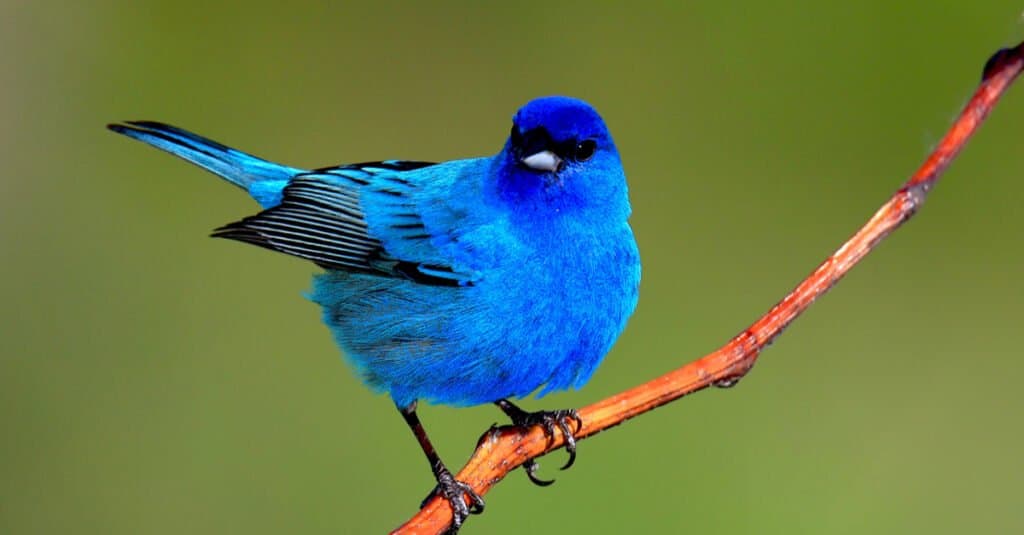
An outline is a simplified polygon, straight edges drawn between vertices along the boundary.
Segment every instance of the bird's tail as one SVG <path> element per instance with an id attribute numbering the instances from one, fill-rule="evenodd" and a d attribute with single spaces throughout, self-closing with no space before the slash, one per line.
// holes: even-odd
<path id="1" fill-rule="evenodd" d="M 266 181 L 284 183 L 304 170 L 278 164 L 261 159 L 176 127 L 157 122 L 147 121 L 129 121 L 122 124 L 109 124 L 108 129 L 149 144 L 199 166 L 220 176 L 232 183 L 249 191 L 256 196 L 258 188 L 252 187 L 256 183 Z"/>

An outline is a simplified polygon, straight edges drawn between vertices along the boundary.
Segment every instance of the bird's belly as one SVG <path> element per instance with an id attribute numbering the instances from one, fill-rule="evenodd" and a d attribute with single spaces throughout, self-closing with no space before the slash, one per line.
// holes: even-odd
<path id="1" fill-rule="evenodd" d="M 426 286 L 403 280 L 333 272 L 316 277 L 313 299 L 324 307 L 324 320 L 362 379 L 373 389 L 390 393 L 400 407 L 419 399 L 450 405 L 471 405 L 491 402 L 501 398 L 526 396 L 544 385 L 543 392 L 581 386 L 590 376 L 621 331 L 636 302 L 639 265 L 633 261 L 605 264 L 599 275 L 583 278 L 533 270 L 498 273 L 474 286 L 463 288 Z"/>
<path id="2" fill-rule="evenodd" d="M 506 386 L 512 391 L 509 395 L 524 396 L 543 386 L 542 395 L 548 392 L 581 386 L 587 381 L 619 335 L 635 302 L 635 290 L 606 284 L 601 280 L 574 278 L 539 289 L 527 289 L 520 303 L 530 303 L 501 313 L 505 325 L 500 336 L 515 340 L 516 347 L 503 362 L 503 372 L 511 379 Z"/>

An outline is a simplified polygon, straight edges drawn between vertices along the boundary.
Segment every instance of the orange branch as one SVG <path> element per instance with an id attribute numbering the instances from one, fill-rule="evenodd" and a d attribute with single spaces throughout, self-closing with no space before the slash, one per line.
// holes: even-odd
<path id="1" fill-rule="evenodd" d="M 999 51 L 985 65 L 982 82 L 970 101 L 937 147 L 918 170 L 869 220 L 866 224 L 791 292 L 757 321 L 718 350 L 667 374 L 578 410 L 583 424 L 577 436 L 579 440 L 619 424 L 633 417 L 710 386 L 728 387 L 733 385 L 751 369 L 761 351 L 820 296 L 824 294 L 885 237 L 914 215 L 924 202 L 929 191 L 1024 67 L 1024 42 L 1016 47 Z M 510 472 L 529 460 L 559 448 L 565 443 L 559 432 L 550 440 L 539 425 L 525 430 L 513 427 L 500 427 L 485 433 L 469 461 L 456 478 L 470 485 L 482 496 Z M 441 533 L 447 530 L 452 519 L 452 510 L 446 500 L 436 497 L 427 502 L 419 512 L 392 533 Z"/>

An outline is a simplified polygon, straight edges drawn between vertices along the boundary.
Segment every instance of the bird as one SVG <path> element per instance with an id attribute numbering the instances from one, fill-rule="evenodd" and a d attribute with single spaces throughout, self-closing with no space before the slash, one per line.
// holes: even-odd
<path id="1" fill-rule="evenodd" d="M 167 124 L 151 121 L 129 121 L 107 125 L 109 129 L 172 154 L 217 175 L 245 191 L 260 205 L 262 211 L 213 230 L 212 236 L 243 242 L 310 261 L 325 271 L 314 276 L 310 299 L 322 308 L 323 320 L 348 363 L 372 391 L 389 394 L 426 456 L 437 484 L 429 498 L 439 493 L 452 505 L 454 530 L 471 514 L 483 511 L 484 501 L 469 485 L 456 480 L 433 447 L 416 413 L 419 402 L 459 407 L 494 403 L 518 426 L 542 425 L 550 439 L 558 426 L 570 457 L 563 469 L 573 464 L 580 421 L 575 409 L 528 412 L 509 400 L 584 386 L 622 332 L 638 301 L 641 270 L 639 251 L 629 221 L 631 207 L 621 158 L 604 120 L 590 104 L 572 97 L 550 96 L 531 100 L 514 113 L 510 135 L 496 155 L 439 162 L 388 160 L 306 169 L 271 162 Z M 535 477 L 535 461 L 523 465 L 534 484 L 550 484 Z"/>

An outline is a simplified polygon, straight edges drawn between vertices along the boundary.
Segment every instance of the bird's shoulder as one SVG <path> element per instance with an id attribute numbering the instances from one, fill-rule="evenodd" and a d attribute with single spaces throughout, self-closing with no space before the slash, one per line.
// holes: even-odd
<path id="1" fill-rule="evenodd" d="M 413 259 L 434 266 L 449 266 L 468 280 L 475 280 L 496 262 L 494 251 L 509 239 L 504 215 L 486 196 L 487 173 L 492 171 L 489 157 L 451 161 L 401 170 L 359 167 L 364 183 L 357 186 L 360 205 L 365 215 L 369 233 L 378 239 L 389 257 Z M 353 169 L 330 171 L 351 174 Z"/>

